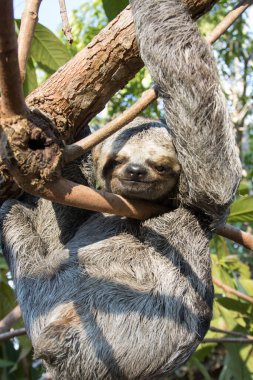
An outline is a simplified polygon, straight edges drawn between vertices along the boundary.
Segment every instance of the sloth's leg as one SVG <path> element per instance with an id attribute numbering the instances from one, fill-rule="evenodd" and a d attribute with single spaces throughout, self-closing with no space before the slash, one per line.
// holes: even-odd
<path id="1" fill-rule="evenodd" d="M 182 169 L 179 185 L 179 194 L 182 205 L 203 212 L 209 219 L 211 224 L 210 228 L 215 228 L 219 223 L 223 222 L 229 205 L 233 199 L 240 179 L 241 169 L 234 133 L 230 120 L 224 95 L 221 90 L 215 62 L 207 43 L 200 35 L 196 25 L 190 16 L 188 11 L 180 0 L 130 0 L 132 7 L 137 37 L 139 42 L 141 56 L 158 87 L 164 102 L 166 120 L 171 129 L 173 140 Z"/>
<path id="2" fill-rule="evenodd" d="M 14 278 L 16 278 L 28 273 L 32 274 L 33 268 L 39 266 L 48 253 L 45 245 L 36 230 L 36 214 L 35 210 L 26 205 L 14 200 L 7 200 L 2 206 L 0 210 L 0 220 L 2 233 L 1 240 L 4 254 L 9 265 Z"/>

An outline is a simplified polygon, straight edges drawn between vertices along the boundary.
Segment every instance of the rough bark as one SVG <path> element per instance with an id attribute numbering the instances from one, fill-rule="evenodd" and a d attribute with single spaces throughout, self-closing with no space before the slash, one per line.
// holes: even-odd
<path id="1" fill-rule="evenodd" d="M 136 41 L 130 7 L 128 7 L 104 29 L 100 32 L 90 44 L 53 75 L 39 88 L 27 97 L 27 103 L 30 108 L 35 108 L 45 113 L 55 125 L 64 140 L 68 142 L 73 142 L 73 136 L 97 114 L 103 109 L 108 100 L 132 78 L 139 71 L 143 64 L 140 58 Z M 186 4 L 195 19 L 209 10 L 217 0 L 187 0 Z M 0 193 L 0 200 L 13 195 L 17 189 L 6 169 L 3 169 L 0 181 L 1 186 Z M 0 168 L 4 166 L 0 162 Z"/>
<path id="2" fill-rule="evenodd" d="M 13 13 L 12 0 L 0 1 L 0 32 L 2 37 L 0 41 L 0 78 L 5 78 L 7 79 L 1 83 L 1 91 L 0 106 L 1 116 L 14 116 L 18 114 L 20 115 L 24 113 L 25 109 L 25 103 L 24 101 L 22 84 L 20 79 L 18 61 L 16 52 L 17 48 L 17 44 L 15 30 L 13 20 Z M 15 96 L 13 96 L 13 88 L 15 88 Z"/>

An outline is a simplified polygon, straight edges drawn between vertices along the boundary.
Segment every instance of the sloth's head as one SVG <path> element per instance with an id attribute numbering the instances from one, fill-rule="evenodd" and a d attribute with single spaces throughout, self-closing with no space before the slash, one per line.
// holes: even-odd
<path id="1" fill-rule="evenodd" d="M 173 189 L 177 183 L 180 172 L 180 167 L 168 128 L 161 123 L 138 117 L 131 123 L 118 132 L 107 139 L 93 150 L 93 157 L 98 185 L 105 190 L 130 198 L 135 198 L 156 201 L 162 201 Z"/>

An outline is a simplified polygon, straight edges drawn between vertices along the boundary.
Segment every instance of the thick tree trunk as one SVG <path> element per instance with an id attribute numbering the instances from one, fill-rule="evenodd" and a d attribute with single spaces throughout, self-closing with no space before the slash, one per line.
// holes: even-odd
<path id="1" fill-rule="evenodd" d="M 29 107 L 38 109 L 46 114 L 49 119 L 53 122 L 65 141 L 72 142 L 75 135 L 97 114 L 103 109 L 108 100 L 132 78 L 139 71 L 143 64 L 140 58 L 136 41 L 130 7 L 128 7 L 96 36 L 90 44 L 47 80 L 43 85 L 28 96 L 27 103 Z M 0 161 L 0 199 L 17 195 L 17 188 L 8 172 Z M 186 0 L 186 4 L 194 18 L 197 18 L 209 10 L 218 0 Z"/>

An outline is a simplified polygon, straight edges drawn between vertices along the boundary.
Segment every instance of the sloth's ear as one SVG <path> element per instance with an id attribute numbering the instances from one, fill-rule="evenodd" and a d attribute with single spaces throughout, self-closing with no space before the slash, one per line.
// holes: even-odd
<path id="1" fill-rule="evenodd" d="M 98 165 L 98 161 L 101 155 L 101 152 L 103 143 L 101 143 L 97 145 L 92 149 L 92 158 L 95 170 L 97 169 Z"/>
<path id="2" fill-rule="evenodd" d="M 92 149 L 92 156 L 94 172 L 96 179 L 96 188 L 98 189 L 105 186 L 103 175 L 103 169 L 106 163 L 108 157 L 107 156 L 103 150 L 103 143 L 100 143 Z"/>

